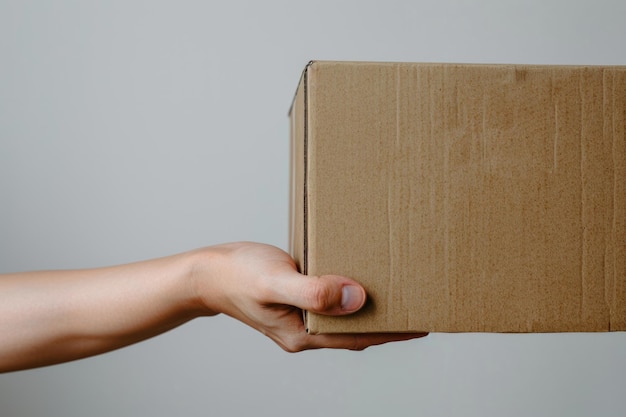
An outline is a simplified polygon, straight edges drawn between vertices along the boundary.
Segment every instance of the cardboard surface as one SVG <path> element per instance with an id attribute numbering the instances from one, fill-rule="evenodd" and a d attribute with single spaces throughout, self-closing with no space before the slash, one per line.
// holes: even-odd
<path id="1" fill-rule="evenodd" d="M 352 277 L 364 285 L 371 299 L 362 312 L 346 317 L 305 316 L 310 333 L 435 331 L 440 332 L 538 332 L 626 330 L 626 67 L 599 67 L 313 62 L 304 70 L 291 111 L 292 169 L 291 252 L 304 274 L 340 274 Z"/>

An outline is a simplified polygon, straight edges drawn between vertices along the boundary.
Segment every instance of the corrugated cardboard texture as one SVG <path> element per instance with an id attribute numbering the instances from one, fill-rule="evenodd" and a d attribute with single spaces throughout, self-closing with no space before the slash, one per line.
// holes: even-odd
<path id="1" fill-rule="evenodd" d="M 305 69 L 292 110 L 293 176 L 292 254 L 307 275 L 340 274 L 355 278 L 364 285 L 371 299 L 363 311 L 350 317 L 328 317 L 309 314 L 306 322 L 311 333 L 436 331 L 525 332 L 598 331 L 626 330 L 626 69 L 622 67 L 578 67 L 314 62 Z"/>

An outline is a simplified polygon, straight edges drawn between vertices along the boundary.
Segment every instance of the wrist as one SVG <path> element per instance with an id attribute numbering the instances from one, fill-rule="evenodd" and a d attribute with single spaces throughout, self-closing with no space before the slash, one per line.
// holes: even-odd
<path id="1" fill-rule="evenodd" d="M 210 316 L 218 314 L 222 312 L 219 306 L 219 300 L 220 296 L 219 285 L 220 275 L 219 268 L 220 260 L 223 256 L 216 247 L 206 247 L 186 253 L 186 271 L 184 279 L 186 283 L 188 304 L 196 316 Z"/>

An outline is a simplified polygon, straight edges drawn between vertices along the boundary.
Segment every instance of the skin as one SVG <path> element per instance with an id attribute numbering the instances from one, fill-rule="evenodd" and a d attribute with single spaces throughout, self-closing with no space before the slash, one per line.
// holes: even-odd
<path id="1" fill-rule="evenodd" d="M 329 315 L 347 315 L 359 310 L 366 302 L 366 291 L 355 281 L 342 276 L 328 275 L 318 277 L 299 275 L 292 257 L 276 247 L 256 243 L 242 242 L 204 248 L 172 256 L 130 264 L 96 269 L 61 271 L 42 271 L 0 275 L 0 335 L 0 373 L 44 366 L 96 355 L 141 341 L 169 330 L 195 318 L 223 313 L 243 322 L 263 333 L 288 352 L 320 348 L 337 348 L 361 350 L 369 346 L 421 337 L 424 333 L 404 334 L 308 335 L 302 321 L 302 309 Z"/>

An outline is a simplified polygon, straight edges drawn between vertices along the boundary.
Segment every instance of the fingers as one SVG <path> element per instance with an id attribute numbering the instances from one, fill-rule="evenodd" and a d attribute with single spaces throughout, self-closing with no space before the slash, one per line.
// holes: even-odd
<path id="1" fill-rule="evenodd" d="M 384 334 L 368 334 L 346 335 L 318 335 L 313 337 L 314 348 L 321 347 L 339 349 L 362 350 L 368 347 L 392 342 L 405 341 L 426 336 L 428 333 L 392 333 Z M 323 336 L 319 340 L 318 336 Z"/>
<path id="2" fill-rule="evenodd" d="M 345 277 L 333 275 L 327 275 L 319 277 L 301 275 L 295 272 L 291 274 L 286 274 L 278 279 L 277 285 L 273 286 L 271 298 L 268 302 L 293 306 L 320 314 L 333 315 L 343 315 L 352 313 L 358 310 L 366 303 L 366 292 L 357 282 Z"/>
<path id="3" fill-rule="evenodd" d="M 346 349 L 358 351 L 363 350 L 371 346 L 379 345 L 391 342 L 405 341 L 426 336 L 429 333 L 381 333 L 377 334 L 340 334 L 318 335 L 306 335 L 306 338 L 293 346 L 283 346 L 284 349 L 290 352 L 295 352 L 312 349 L 328 348 L 335 349 Z"/>

